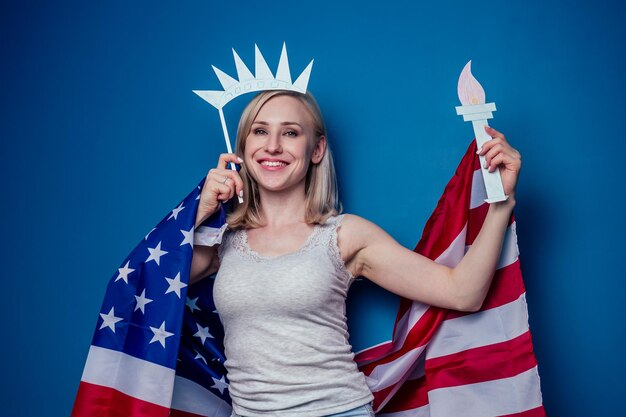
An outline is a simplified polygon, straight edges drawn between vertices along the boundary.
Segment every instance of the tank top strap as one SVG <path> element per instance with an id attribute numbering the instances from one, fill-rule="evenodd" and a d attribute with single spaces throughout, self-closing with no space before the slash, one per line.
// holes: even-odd
<path id="1" fill-rule="evenodd" d="M 349 286 L 355 278 L 347 268 L 342 258 L 338 245 L 338 230 L 341 224 L 344 214 L 339 215 L 328 218 L 322 227 L 320 227 L 321 232 L 316 236 L 315 236 L 319 243 L 320 243 L 328 249 L 328 254 L 337 272 L 345 281 Z"/>

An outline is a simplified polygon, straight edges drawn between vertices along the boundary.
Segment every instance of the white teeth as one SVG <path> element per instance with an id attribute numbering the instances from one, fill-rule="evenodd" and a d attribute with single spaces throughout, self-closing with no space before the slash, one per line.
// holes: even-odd
<path id="1" fill-rule="evenodd" d="M 287 164 L 283 162 L 277 161 L 265 161 L 261 162 L 262 165 L 271 167 L 286 166 Z"/>

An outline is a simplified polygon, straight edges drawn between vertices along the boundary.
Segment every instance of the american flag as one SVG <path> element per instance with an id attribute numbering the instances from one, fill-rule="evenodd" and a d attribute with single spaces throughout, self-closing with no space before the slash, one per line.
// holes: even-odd
<path id="1" fill-rule="evenodd" d="M 444 417 L 459 416 L 470 417 L 515 416 L 534 417 L 545 416 L 542 400 L 539 377 L 530 334 L 524 284 L 522 280 L 516 234 L 516 221 L 511 217 L 500 257 L 490 290 L 479 312 L 469 314 L 432 307 L 406 299 L 401 300 L 391 341 L 359 352 L 355 359 L 366 376 L 375 396 L 374 407 L 378 415 L 398 417 Z M 439 263 L 452 267 L 459 262 L 471 245 L 481 228 L 489 207 L 484 201 L 486 197 L 475 141 L 472 141 L 455 174 L 448 184 L 425 228 L 415 251 Z"/>
<path id="2" fill-rule="evenodd" d="M 201 184 L 162 220 L 136 247 L 110 280 L 80 384 L 72 417 L 167 416 L 192 417 L 196 416 L 227 417 L 231 411 L 223 349 L 223 330 L 212 299 L 212 276 L 191 286 L 187 285 L 194 242 L 215 242 L 224 224 L 223 210 L 194 231 L 194 224 Z M 529 330 L 524 288 L 520 270 L 514 222 L 512 217 L 492 287 L 480 312 L 467 314 L 432 307 L 408 300 L 401 300 L 392 340 L 359 352 L 356 359 L 375 397 L 374 407 L 378 415 L 428 417 L 477 416 L 544 416 L 538 373 Z M 416 251 L 440 263 L 453 266 L 460 260 L 480 229 L 488 208 L 473 141 L 426 226 Z"/>

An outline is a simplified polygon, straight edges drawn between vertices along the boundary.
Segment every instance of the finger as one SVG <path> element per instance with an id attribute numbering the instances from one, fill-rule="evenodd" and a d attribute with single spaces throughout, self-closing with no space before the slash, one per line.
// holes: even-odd
<path id="1" fill-rule="evenodd" d="M 503 152 L 503 148 L 502 144 L 496 143 L 494 143 L 490 145 L 492 145 L 487 151 L 484 155 L 485 157 L 485 167 L 489 166 L 491 162 L 491 159 L 498 155 L 498 154 Z"/>
<path id="2" fill-rule="evenodd" d="M 499 143 L 501 143 L 501 139 L 497 138 L 493 138 L 495 139 L 488 140 L 483 144 L 481 148 L 477 150 L 477 154 L 482 155 L 484 155 L 490 151 L 493 147 Z"/>
<path id="3" fill-rule="evenodd" d="M 228 183 L 230 183 L 234 186 L 236 194 L 239 194 L 243 189 L 244 184 L 242 179 L 238 172 L 236 171 L 225 169 L 214 169 L 211 174 L 210 179 L 215 181 L 219 183 L 225 183 L 228 178 Z"/>
<path id="4" fill-rule="evenodd" d="M 233 182 L 236 194 L 238 195 L 242 195 L 244 184 L 242 179 L 240 175 L 237 171 L 230 170 L 229 173 L 229 177 Z"/>
<path id="5" fill-rule="evenodd" d="M 497 137 L 506 140 L 505 136 L 502 133 L 495 129 L 489 126 L 485 125 L 485 130 L 491 137 L 495 138 Z"/>
<path id="6" fill-rule="evenodd" d="M 213 190 L 214 189 L 215 190 L 217 199 L 218 201 L 225 202 L 232 198 L 234 191 L 232 187 L 227 184 L 223 184 L 217 183 L 219 184 L 214 184 Z"/>
<path id="7" fill-rule="evenodd" d="M 503 154 L 499 154 L 492 158 L 489 164 L 488 165 L 488 171 L 491 172 L 495 171 L 500 164 L 504 162 L 505 157 Z"/>
<path id="8" fill-rule="evenodd" d="M 225 153 L 220 155 L 217 166 L 218 169 L 226 169 L 229 162 L 237 164 L 239 164 L 243 163 L 243 160 L 235 154 L 230 153 Z"/>

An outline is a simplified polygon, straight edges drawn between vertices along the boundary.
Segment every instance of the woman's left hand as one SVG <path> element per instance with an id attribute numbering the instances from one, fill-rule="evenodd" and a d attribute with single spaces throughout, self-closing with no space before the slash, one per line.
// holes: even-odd
<path id="1" fill-rule="evenodd" d="M 513 197 L 515 193 L 515 189 L 521 167 L 521 154 L 509 144 L 502 133 L 486 125 L 485 130 L 493 139 L 486 142 L 477 154 L 485 156 L 485 168 L 492 172 L 499 168 L 505 195 Z"/>

